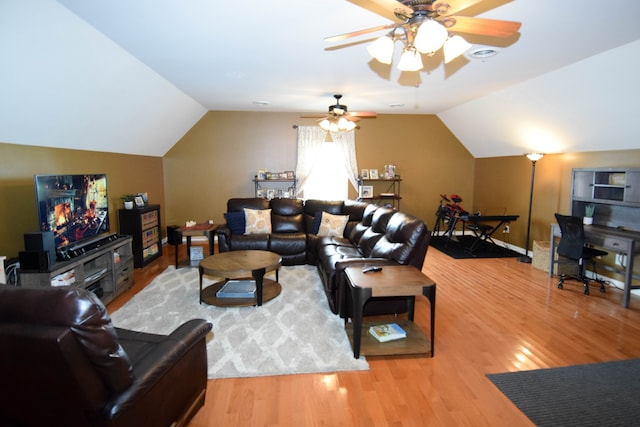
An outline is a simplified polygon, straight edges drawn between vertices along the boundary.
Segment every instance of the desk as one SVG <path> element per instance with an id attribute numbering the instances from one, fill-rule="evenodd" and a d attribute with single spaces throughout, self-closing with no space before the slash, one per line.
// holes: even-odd
<path id="1" fill-rule="evenodd" d="M 179 227 L 176 231 L 177 233 L 177 241 L 182 242 L 182 236 L 186 236 L 187 240 L 187 254 L 190 260 L 191 238 L 193 236 L 204 236 L 208 239 L 209 245 L 209 255 L 214 255 L 214 231 L 217 226 L 216 224 L 202 223 L 190 227 L 184 226 Z M 178 246 L 176 243 L 175 248 L 175 263 L 177 269 L 178 267 Z"/>
<path id="2" fill-rule="evenodd" d="M 628 309 L 630 301 L 630 295 L 632 284 L 633 274 L 634 256 L 640 253 L 640 232 L 631 231 L 622 229 L 598 225 L 584 225 L 586 243 L 594 246 L 603 248 L 610 251 L 626 255 L 627 263 L 625 270 L 625 275 L 622 306 Z M 553 276 L 553 268 L 556 245 L 555 238 L 561 236 L 559 225 L 555 223 L 551 225 L 549 261 L 549 277 Z"/>
<path id="3" fill-rule="evenodd" d="M 436 283 L 415 267 L 403 265 L 391 266 L 384 265 L 380 272 L 363 273 L 362 267 L 349 267 L 345 269 L 348 285 L 344 291 L 350 293 L 352 304 L 352 330 L 350 335 L 347 328 L 347 334 L 352 336 L 353 349 L 355 358 L 359 358 L 363 336 L 369 337 L 368 330 L 363 323 L 363 307 L 369 298 L 382 297 L 407 297 L 409 322 L 400 325 L 407 333 L 407 337 L 401 340 L 380 344 L 370 337 L 367 348 L 363 349 L 363 353 L 369 355 L 412 354 L 431 353 L 432 358 L 434 354 Z M 428 342 L 418 328 L 413 324 L 415 299 L 416 295 L 423 295 L 430 301 L 430 342 Z M 349 318 L 345 317 L 345 325 Z"/>

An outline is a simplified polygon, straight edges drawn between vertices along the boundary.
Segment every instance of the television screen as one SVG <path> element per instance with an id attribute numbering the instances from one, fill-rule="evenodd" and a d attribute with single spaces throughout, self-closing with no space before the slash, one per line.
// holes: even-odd
<path id="1" fill-rule="evenodd" d="M 39 227 L 40 231 L 52 231 L 55 239 L 56 250 L 82 240 L 108 232 L 110 228 L 109 224 L 107 186 L 107 178 L 105 174 L 85 175 L 55 175 L 49 176 L 39 175 L 35 176 L 35 185 L 38 210 Z"/>

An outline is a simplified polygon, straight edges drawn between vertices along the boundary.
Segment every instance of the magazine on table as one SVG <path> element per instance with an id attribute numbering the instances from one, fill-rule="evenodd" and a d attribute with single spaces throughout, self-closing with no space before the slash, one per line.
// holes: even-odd
<path id="1" fill-rule="evenodd" d="M 369 329 L 369 333 L 380 342 L 384 342 L 401 339 L 406 337 L 406 333 L 398 324 L 394 323 L 384 324 L 371 326 Z"/>
<path id="2" fill-rule="evenodd" d="M 256 291 L 256 284 L 255 280 L 229 280 L 217 291 L 216 296 L 218 298 L 251 298 L 255 297 Z"/>

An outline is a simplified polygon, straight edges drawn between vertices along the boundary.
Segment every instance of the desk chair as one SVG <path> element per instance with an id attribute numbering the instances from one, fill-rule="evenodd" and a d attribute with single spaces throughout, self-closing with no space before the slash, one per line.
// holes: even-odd
<path id="1" fill-rule="evenodd" d="M 578 262 L 578 270 L 576 276 L 569 276 L 562 274 L 558 283 L 558 288 L 562 290 L 565 279 L 570 278 L 583 282 L 584 286 L 584 294 L 589 295 L 589 283 L 590 279 L 586 277 L 584 266 L 585 262 L 591 262 L 594 273 L 595 281 L 598 281 L 595 266 L 595 258 L 609 254 L 604 251 L 585 246 L 585 237 L 582 219 L 578 217 L 561 215 L 556 213 L 555 216 L 561 231 L 561 237 L 557 251 L 558 255 Z M 600 281 L 600 291 L 605 292 L 604 282 Z"/>

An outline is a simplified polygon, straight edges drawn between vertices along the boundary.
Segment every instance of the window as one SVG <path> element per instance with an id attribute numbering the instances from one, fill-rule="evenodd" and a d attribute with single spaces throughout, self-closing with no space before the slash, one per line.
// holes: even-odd
<path id="1" fill-rule="evenodd" d="M 297 146 L 298 152 L 297 158 L 296 175 L 298 179 L 298 194 L 307 199 L 338 200 L 344 200 L 348 198 L 348 182 L 357 189 L 357 165 L 355 153 L 355 137 L 353 131 L 331 133 L 332 142 L 325 142 L 327 132 L 316 126 L 299 126 Z"/>

